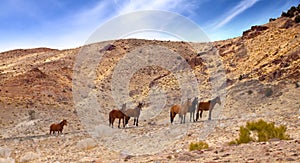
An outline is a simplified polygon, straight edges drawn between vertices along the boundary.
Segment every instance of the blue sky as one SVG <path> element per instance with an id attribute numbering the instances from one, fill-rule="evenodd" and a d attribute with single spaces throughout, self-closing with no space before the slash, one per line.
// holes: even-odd
<path id="1" fill-rule="evenodd" d="M 267 23 L 270 18 L 275 18 L 280 16 L 282 11 L 288 10 L 291 6 L 300 4 L 300 0 L 99 0 L 41 0 L 2 0 L 0 7 L 0 51 L 4 51 L 19 48 L 24 48 L 47 47 L 60 49 L 73 48 L 83 45 L 93 32 L 101 26 L 109 21 L 118 17 L 123 14 L 144 10 L 156 10 L 169 11 L 183 16 L 197 24 L 207 35 L 213 41 L 226 39 L 242 35 L 243 31 L 248 29 L 253 25 L 257 25 Z"/>

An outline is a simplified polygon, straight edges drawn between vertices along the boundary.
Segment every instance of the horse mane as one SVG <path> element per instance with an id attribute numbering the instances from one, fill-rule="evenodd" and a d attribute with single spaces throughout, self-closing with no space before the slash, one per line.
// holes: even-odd
<path id="1" fill-rule="evenodd" d="M 63 127 L 65 124 L 66 126 L 67 120 L 64 119 L 64 120 L 60 122 L 60 125 Z"/>
<path id="2" fill-rule="evenodd" d="M 143 104 L 141 103 L 139 103 L 138 106 L 135 107 L 135 109 L 140 111 L 141 109 L 142 111 Z"/>
<path id="3" fill-rule="evenodd" d="M 221 97 L 217 96 L 213 99 L 208 101 L 211 102 L 216 103 L 217 100 L 220 100 L 220 98 Z"/>

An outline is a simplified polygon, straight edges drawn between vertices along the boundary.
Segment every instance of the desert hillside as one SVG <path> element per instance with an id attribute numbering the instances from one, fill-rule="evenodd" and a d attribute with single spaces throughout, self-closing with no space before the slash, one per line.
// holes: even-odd
<path id="1" fill-rule="evenodd" d="M 263 25 L 253 26 L 239 37 L 226 40 L 207 43 L 196 43 L 152 40 L 126 39 L 96 43 L 73 49 L 59 50 L 46 48 L 26 49 L 18 49 L 0 53 L 0 161 L 33 162 L 121 162 L 125 161 L 136 162 L 168 162 L 185 161 L 206 162 L 210 161 L 221 162 L 275 162 L 300 160 L 300 31 L 300 24 L 296 18 L 299 12 L 295 11 L 293 15 L 284 15 Z M 291 140 L 274 140 L 266 142 L 255 142 L 229 147 L 228 142 L 238 137 L 239 126 L 258 119 L 275 122 L 275 125 L 285 125 Z M 217 96 L 221 97 L 222 104 L 216 106 L 212 113 L 212 121 L 207 120 L 209 114 L 204 111 L 204 116 L 196 122 L 190 122 L 190 116 L 188 112 L 185 124 L 180 124 L 177 116 L 174 125 L 170 124 L 169 110 L 172 105 L 179 103 L 182 98 L 192 98 L 198 96 L 201 101 L 207 101 Z M 117 119 L 112 130 L 108 125 L 108 112 L 113 109 L 120 109 L 122 102 L 132 109 L 141 100 L 145 104 L 140 117 L 138 127 L 133 127 L 133 117 L 125 129 L 117 129 Z M 53 123 L 59 123 L 63 118 L 69 121 L 62 134 L 49 135 L 49 126 Z M 198 151 L 188 151 L 189 143 L 201 140 L 207 142 L 210 149 Z"/>

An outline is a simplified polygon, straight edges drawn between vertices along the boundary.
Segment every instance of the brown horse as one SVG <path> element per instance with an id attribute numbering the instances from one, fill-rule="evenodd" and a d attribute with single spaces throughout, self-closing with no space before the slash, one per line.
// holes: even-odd
<path id="1" fill-rule="evenodd" d="M 141 109 L 142 111 L 143 103 L 139 102 L 138 106 L 133 109 L 123 109 L 122 107 L 121 111 L 126 114 L 126 116 L 130 117 L 134 117 L 134 125 L 137 126 L 138 126 L 138 121 L 140 114 Z"/>
<path id="2" fill-rule="evenodd" d="M 113 124 L 115 119 L 118 118 L 119 120 L 118 128 L 120 128 L 120 123 L 122 118 L 123 122 L 123 127 L 125 127 L 125 126 L 128 122 L 130 118 L 131 117 L 126 116 L 121 110 L 112 110 L 109 114 L 109 125 L 110 127 L 110 124 L 113 129 Z M 123 104 L 122 106 L 122 110 L 124 108 L 126 108 L 126 104 Z"/>
<path id="3" fill-rule="evenodd" d="M 199 111 L 201 110 L 200 114 L 200 118 L 202 118 L 202 115 L 203 111 L 209 111 L 209 115 L 208 120 L 211 120 L 211 114 L 213 109 L 215 105 L 215 104 L 219 103 L 217 104 L 221 105 L 221 101 L 219 96 L 217 96 L 217 97 L 213 99 L 206 102 L 200 102 L 198 105 L 198 110 L 196 116 L 196 122 L 199 118 Z"/>
<path id="4" fill-rule="evenodd" d="M 64 125 L 67 125 L 67 120 L 63 119 L 65 120 L 62 121 L 58 124 L 52 124 L 50 127 L 50 134 L 53 133 L 54 134 L 56 130 L 58 133 L 62 133 L 62 132 Z"/>
<path id="5" fill-rule="evenodd" d="M 187 112 L 188 112 L 190 105 L 191 107 L 191 102 L 189 98 L 188 98 L 186 102 L 181 105 L 178 105 L 178 104 L 171 107 L 170 112 L 170 119 L 172 124 L 177 113 L 178 114 L 179 114 L 180 119 L 180 123 L 185 123 L 185 118 Z"/>

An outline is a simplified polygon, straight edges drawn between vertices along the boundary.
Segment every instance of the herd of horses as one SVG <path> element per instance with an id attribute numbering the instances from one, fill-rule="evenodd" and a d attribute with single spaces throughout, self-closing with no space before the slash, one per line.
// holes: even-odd
<path id="1" fill-rule="evenodd" d="M 174 121 L 175 116 L 178 114 L 180 118 L 180 123 L 185 123 L 185 118 L 187 113 L 190 113 L 190 122 L 195 122 L 199 120 L 199 114 L 201 119 L 203 111 L 209 111 L 208 120 L 211 120 L 211 115 L 212 111 L 216 104 L 217 104 L 221 105 L 221 101 L 219 96 L 218 96 L 213 99 L 205 102 L 199 102 L 199 101 L 198 97 L 195 97 L 192 101 L 189 97 L 184 103 L 180 104 L 173 105 L 170 109 L 170 120 L 172 124 Z M 120 110 L 116 109 L 110 111 L 109 116 L 109 124 L 113 129 L 113 124 L 115 120 L 115 119 L 119 119 L 118 128 L 120 128 L 121 119 L 123 123 L 123 129 L 129 121 L 132 116 L 134 119 L 134 126 L 138 126 L 138 121 L 142 108 L 144 104 L 140 102 L 139 103 L 134 109 L 126 109 L 126 103 L 122 105 L 122 107 Z M 67 120 L 64 119 L 64 120 L 57 124 L 54 124 L 50 125 L 50 134 L 55 132 L 62 133 L 62 132 L 64 125 L 67 125 Z M 196 119 L 195 116 L 195 111 L 196 113 Z"/>
<path id="2" fill-rule="evenodd" d="M 190 122 L 195 122 L 199 120 L 199 114 L 201 119 L 203 111 L 209 111 L 208 121 L 209 120 L 211 120 L 211 115 L 212 111 L 216 104 L 217 104 L 221 105 L 221 101 L 219 96 L 218 96 L 213 99 L 208 101 L 203 102 L 199 102 L 198 97 L 196 97 L 191 101 L 190 97 L 182 104 L 177 104 L 172 106 L 170 110 L 170 119 L 171 123 L 173 123 L 175 116 L 178 114 L 180 118 L 180 123 L 185 123 L 185 118 L 187 113 L 190 113 Z M 134 117 L 134 125 L 138 127 L 138 121 L 143 105 L 144 107 L 143 103 L 139 103 L 134 109 L 126 109 L 126 104 L 123 104 L 121 109 L 119 110 L 115 109 L 110 112 L 109 115 L 109 127 L 110 125 L 113 129 L 113 124 L 115 120 L 115 119 L 119 119 L 118 129 L 119 128 L 120 128 L 121 119 L 123 123 L 123 127 L 125 127 L 128 123 L 130 119 L 130 117 Z M 195 111 L 196 113 L 196 119 L 195 116 Z"/>

